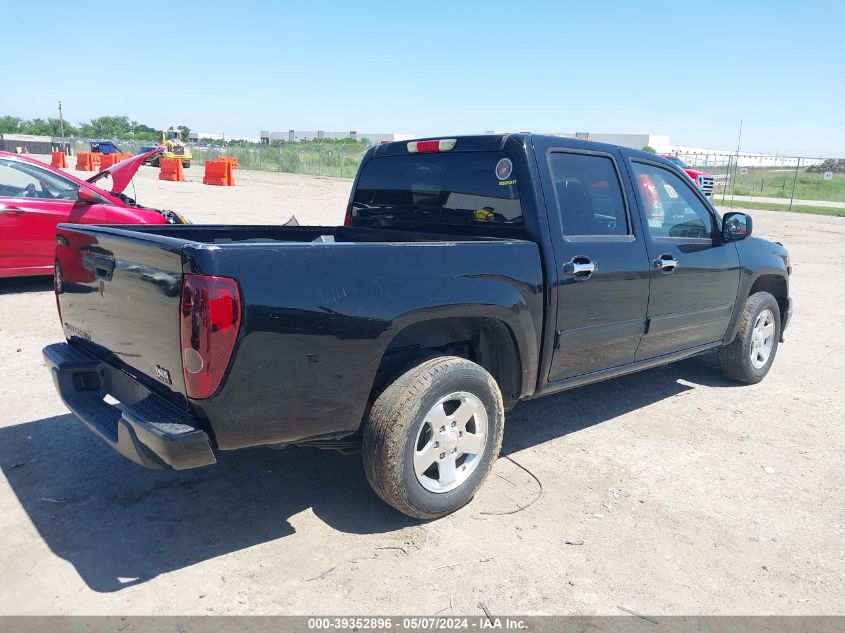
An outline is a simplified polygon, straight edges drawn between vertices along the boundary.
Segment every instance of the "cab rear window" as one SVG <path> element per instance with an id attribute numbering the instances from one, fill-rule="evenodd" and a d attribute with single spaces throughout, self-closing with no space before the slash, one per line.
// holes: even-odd
<path id="1" fill-rule="evenodd" d="M 467 226 L 521 226 L 523 222 L 516 169 L 511 159 L 503 152 L 442 152 L 423 154 L 413 154 L 375 158 L 367 162 L 362 169 L 351 206 L 351 217 L 355 225 L 364 226 L 462 225 Z"/>

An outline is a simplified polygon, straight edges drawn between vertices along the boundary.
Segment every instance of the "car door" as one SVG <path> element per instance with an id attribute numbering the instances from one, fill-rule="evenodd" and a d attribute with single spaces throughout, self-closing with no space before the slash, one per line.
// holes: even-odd
<path id="1" fill-rule="evenodd" d="M 614 152 L 582 150 L 552 146 L 536 152 L 546 160 L 540 167 L 541 181 L 547 206 L 557 269 L 556 298 L 556 338 L 549 374 L 550 383 L 633 362 L 640 338 L 644 332 L 649 289 L 649 263 L 641 225 L 629 209 L 630 185 L 622 176 L 619 167 L 620 156 Z"/>
<path id="2" fill-rule="evenodd" d="M 56 225 L 62 222 L 106 222 L 106 212 L 103 204 L 92 204 L 79 201 L 77 195 L 79 184 L 30 162 L 8 158 L 0 158 L 0 271 L 18 271 L 30 274 L 42 269 L 49 275 L 54 259 Z"/>
<path id="3" fill-rule="evenodd" d="M 649 253 L 652 264 L 650 297 L 648 307 L 648 329 L 641 342 L 636 357 L 640 360 L 720 341 L 725 334 L 737 296 L 740 272 L 738 253 L 735 244 L 723 242 L 719 228 L 719 219 L 688 177 L 659 163 L 634 158 L 630 163 L 639 205 L 645 220 Z"/>

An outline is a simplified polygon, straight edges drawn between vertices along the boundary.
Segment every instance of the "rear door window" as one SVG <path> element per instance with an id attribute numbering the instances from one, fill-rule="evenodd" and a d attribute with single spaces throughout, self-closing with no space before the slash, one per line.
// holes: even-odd
<path id="1" fill-rule="evenodd" d="M 607 156 L 575 153 L 555 152 L 550 155 L 549 163 L 564 235 L 569 236 L 628 236 L 630 231 L 620 180 L 613 160 Z"/>
<path id="2" fill-rule="evenodd" d="M 521 226 L 523 222 L 517 174 L 513 161 L 503 152 L 442 152 L 436 153 L 402 155 L 373 158 L 365 164 L 361 172 L 351 205 L 351 214 L 354 225 L 373 226 L 455 225 L 472 226 Z"/>

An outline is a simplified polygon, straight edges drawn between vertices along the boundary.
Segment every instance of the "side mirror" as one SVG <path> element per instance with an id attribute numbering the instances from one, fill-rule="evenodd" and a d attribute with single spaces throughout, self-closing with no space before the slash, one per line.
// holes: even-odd
<path id="1" fill-rule="evenodd" d="M 724 241 L 728 242 L 741 240 L 749 237 L 752 233 L 753 222 L 751 216 L 738 212 L 729 212 L 724 215 L 722 221 L 722 234 Z"/>
<path id="2" fill-rule="evenodd" d="M 94 203 L 94 204 L 102 202 L 101 197 L 93 191 L 83 186 L 78 189 L 77 199 L 82 202 L 89 203 Z"/>

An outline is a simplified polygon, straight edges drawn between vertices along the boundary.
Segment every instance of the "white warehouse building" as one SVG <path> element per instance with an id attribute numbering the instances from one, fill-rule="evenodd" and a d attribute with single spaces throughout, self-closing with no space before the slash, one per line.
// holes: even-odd
<path id="1" fill-rule="evenodd" d="M 373 133 L 359 132 L 354 130 L 342 132 L 335 132 L 318 130 L 314 131 L 291 129 L 285 132 L 275 132 L 268 130 L 260 130 L 260 142 L 267 143 L 277 140 L 282 140 L 290 142 L 303 141 L 308 141 L 316 139 L 331 139 L 336 140 L 347 139 L 368 140 L 374 144 L 381 144 L 415 138 L 411 135 L 396 133 Z"/>
<path id="2" fill-rule="evenodd" d="M 571 138 L 576 138 L 620 146 L 628 147 L 640 150 L 647 146 L 652 148 L 658 153 L 669 153 L 674 149 L 670 142 L 669 136 L 653 134 L 626 134 L 612 133 L 608 134 L 579 132 L 577 133 L 553 133 L 553 135 Z"/>
<path id="3" fill-rule="evenodd" d="M 727 163 L 730 157 L 739 167 L 793 167 L 796 163 L 796 158 L 792 156 L 751 152 L 740 150 L 738 158 L 735 149 L 725 149 L 694 147 L 670 142 L 670 137 L 666 135 L 650 134 L 555 133 L 553 133 L 558 136 L 588 140 L 637 149 L 642 149 L 647 146 L 652 148 L 659 154 L 671 154 L 680 156 L 686 163 L 695 166 L 702 166 Z M 808 166 L 819 163 L 822 159 L 810 159 L 804 158 L 801 165 Z"/>

